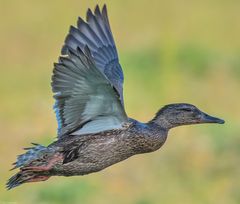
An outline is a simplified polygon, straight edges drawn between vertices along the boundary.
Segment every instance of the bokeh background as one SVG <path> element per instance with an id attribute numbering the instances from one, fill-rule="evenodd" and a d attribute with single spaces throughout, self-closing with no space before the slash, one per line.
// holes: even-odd
<path id="1" fill-rule="evenodd" d="M 34 1 L 0 0 L 0 67 L 1 71 L 0 90 L 1 95 L 0 106 L 0 203 L 32 204 L 30 203 L 50 204 L 54 203 L 89 204 L 123 203 L 130 204 L 174 203 L 197 204 L 226 204 L 240 203 L 240 39 L 240 0 L 203 0 L 199 1 L 183 0 L 120 0 L 90 1 L 74 0 L 68 1 L 48 0 Z M 126 110 L 128 115 L 141 121 L 148 121 L 163 104 L 178 102 L 188 102 L 196 105 L 210 114 L 224 118 L 227 122 L 223 125 L 205 125 L 181 127 L 171 131 L 167 143 L 157 152 L 133 157 L 128 160 L 113 166 L 101 172 L 82 177 L 63 178 L 65 177 L 52 178 L 46 182 L 24 185 L 11 191 L 6 191 L 4 187 L 6 181 L 14 172 L 8 171 L 18 154 L 23 152 L 22 147 L 28 147 L 32 141 L 48 145 L 56 136 L 56 125 L 55 116 L 52 110 L 53 101 L 50 85 L 52 65 L 57 59 L 65 37 L 71 24 L 76 25 L 77 15 L 84 16 L 88 7 L 94 8 L 96 4 L 107 4 L 112 29 L 119 52 L 121 62 L 125 75 L 124 91 Z"/>

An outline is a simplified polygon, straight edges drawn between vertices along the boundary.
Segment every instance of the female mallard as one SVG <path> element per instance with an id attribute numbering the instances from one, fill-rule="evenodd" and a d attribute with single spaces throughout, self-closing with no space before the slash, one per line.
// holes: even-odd
<path id="1" fill-rule="evenodd" d="M 71 26 L 62 49 L 62 55 L 59 59 L 59 62 L 54 64 L 52 80 L 52 88 L 56 102 L 54 107 L 58 123 L 58 140 L 46 147 L 36 144 L 32 148 L 28 148 L 25 154 L 18 156 L 17 161 L 14 168 L 20 168 L 20 171 L 9 180 L 6 187 L 10 189 L 24 183 L 30 182 L 43 181 L 52 176 L 66 176 L 83 175 L 99 171 L 118 162 L 122 161 L 134 155 L 144 153 L 156 151 L 163 145 L 166 140 L 169 129 L 179 126 L 184 125 L 204 123 L 224 123 L 223 120 L 207 115 L 194 106 L 189 104 L 173 104 L 163 107 L 152 120 L 146 123 L 142 123 L 128 117 L 125 112 L 124 108 L 123 93 L 123 74 L 108 19 L 106 6 L 104 5 L 101 12 L 97 5 L 93 14 L 90 8 L 87 12 L 86 22 L 79 17 L 77 27 Z"/>

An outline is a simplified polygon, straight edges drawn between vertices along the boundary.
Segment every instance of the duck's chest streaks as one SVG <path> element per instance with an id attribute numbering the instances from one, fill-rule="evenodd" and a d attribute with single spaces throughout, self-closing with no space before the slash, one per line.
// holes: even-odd
<path id="1" fill-rule="evenodd" d="M 150 127 L 139 124 L 134 123 L 125 130 L 116 130 L 99 134 L 83 137 L 74 137 L 70 143 L 63 145 L 65 156 L 71 158 L 68 160 L 66 160 L 65 164 L 57 167 L 59 173 L 64 175 L 69 174 L 69 171 L 73 175 L 85 174 L 98 171 L 119 162 L 124 160 L 134 155 L 154 151 L 160 148 L 165 142 L 167 133 L 160 129 L 156 129 L 156 127 Z"/>

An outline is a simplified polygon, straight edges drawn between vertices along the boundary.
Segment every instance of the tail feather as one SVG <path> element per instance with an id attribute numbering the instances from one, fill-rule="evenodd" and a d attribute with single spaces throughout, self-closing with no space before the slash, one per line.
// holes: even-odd
<path id="1" fill-rule="evenodd" d="M 33 165 L 41 166 L 41 165 L 46 163 L 46 160 L 42 158 L 48 155 L 48 156 L 55 152 L 53 150 L 52 148 L 43 146 L 38 144 L 32 143 L 35 146 L 28 148 L 24 149 L 28 151 L 24 154 L 17 156 L 17 160 L 14 164 L 13 162 L 14 167 L 11 170 L 18 168 L 20 168 L 20 171 L 9 179 L 5 187 L 9 190 L 20 185 L 24 183 L 30 182 L 41 181 L 45 180 L 49 178 L 49 175 L 47 175 L 47 172 L 41 172 L 25 170 L 24 168 Z"/>
<path id="2" fill-rule="evenodd" d="M 42 175 L 37 172 L 31 171 L 22 171 L 22 170 L 16 174 L 9 179 L 6 185 L 6 188 L 9 190 L 18 186 L 24 183 L 32 182 L 43 181 L 47 180 L 50 176 L 51 175 Z"/>
<path id="3" fill-rule="evenodd" d="M 51 150 L 51 149 L 42 145 L 37 144 L 35 143 L 31 143 L 36 146 L 32 147 L 24 148 L 25 150 L 29 150 L 26 153 L 22 154 L 17 157 L 17 160 L 14 164 L 13 162 L 14 167 L 11 170 L 27 165 L 33 161 L 37 159 L 42 155 L 47 153 L 52 151 Z"/>
<path id="4" fill-rule="evenodd" d="M 35 177 L 36 175 L 35 176 L 34 172 L 20 172 L 16 174 L 9 179 L 6 185 L 6 188 L 9 190 L 22 184 Z"/>

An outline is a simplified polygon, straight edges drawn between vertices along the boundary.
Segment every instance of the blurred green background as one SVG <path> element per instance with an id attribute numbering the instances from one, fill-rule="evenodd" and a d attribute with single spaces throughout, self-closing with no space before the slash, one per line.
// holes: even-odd
<path id="1" fill-rule="evenodd" d="M 121 0 L 89 1 L 75 0 L 67 1 L 51 0 L 32 1 L 0 0 L 0 46 L 1 71 L 0 90 L 1 95 L 0 122 L 1 139 L 0 148 L 0 203 L 39 203 L 43 204 L 68 203 L 104 204 L 109 203 L 144 204 L 161 203 L 210 204 L 214 203 L 223 204 L 240 203 L 240 45 L 239 0 L 205 0 L 197 1 L 187 0 L 183 1 L 173 0 Z M 28 147 L 32 141 L 48 145 L 56 136 L 56 125 L 55 116 L 52 110 L 53 101 L 50 85 L 52 65 L 57 59 L 65 37 L 71 24 L 76 25 L 77 15 L 84 16 L 88 7 L 94 8 L 96 4 L 107 4 L 111 26 L 119 52 L 121 62 L 125 75 L 124 91 L 126 108 L 128 115 L 141 121 L 148 121 L 163 104 L 178 102 L 186 102 L 194 104 L 208 113 L 226 119 L 226 125 L 205 125 L 181 127 L 171 131 L 167 142 L 159 152 L 136 156 L 98 173 L 82 177 L 55 177 L 45 182 L 25 185 L 8 192 L 4 187 L 6 181 L 14 172 L 8 171 L 18 154 L 23 152 L 22 147 Z"/>

